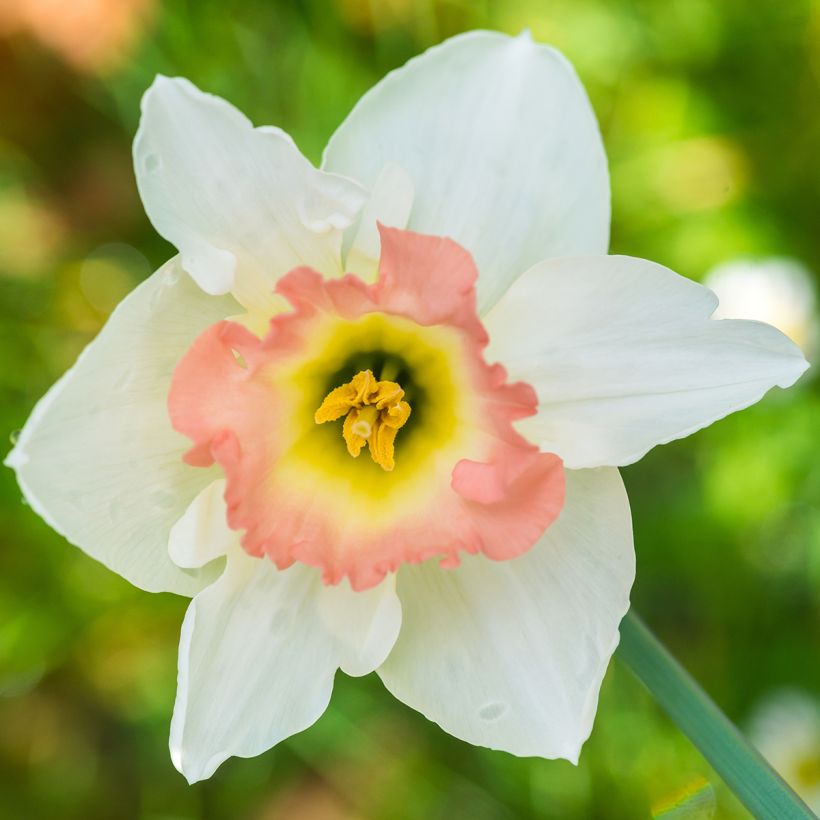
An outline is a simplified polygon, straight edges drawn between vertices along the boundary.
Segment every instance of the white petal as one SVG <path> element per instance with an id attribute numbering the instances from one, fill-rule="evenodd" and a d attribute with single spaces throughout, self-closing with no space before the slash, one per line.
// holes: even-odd
<path id="1" fill-rule="evenodd" d="M 186 466 L 181 459 L 190 442 L 171 428 L 166 405 L 171 376 L 176 363 L 202 329 L 238 310 L 232 298 L 206 296 L 174 259 L 123 299 L 101 332 L 72 367 L 37 404 L 6 463 L 16 470 L 18 481 L 30 506 L 51 526 L 77 546 L 136 585 L 150 591 L 172 591 L 192 596 L 203 584 L 201 573 L 182 570 L 171 562 L 167 549 L 170 527 L 181 516 L 194 496 L 215 477 L 213 472 Z"/>
<path id="2" fill-rule="evenodd" d="M 337 639 L 340 649 L 339 666 L 347 675 L 362 676 L 376 669 L 387 657 L 396 640 L 402 620 L 401 606 L 396 593 L 395 575 L 388 575 L 383 582 L 376 587 L 360 592 L 353 592 L 345 581 L 337 586 L 323 586 L 320 591 L 319 610 L 324 628 Z"/>
<path id="3" fill-rule="evenodd" d="M 273 127 L 254 128 L 248 119 L 226 101 L 198 90 L 188 80 L 158 77 L 143 97 L 141 124 L 133 147 L 137 182 L 148 216 L 159 233 L 179 248 L 186 268 L 205 291 L 218 294 L 232 290 L 248 309 L 264 306 L 277 279 L 294 267 L 306 264 L 328 275 L 339 274 L 342 231 L 349 225 L 364 202 L 365 191 L 354 182 L 315 170 L 285 133 Z"/>
<path id="4" fill-rule="evenodd" d="M 168 551 L 172 560 L 180 567 L 189 568 L 198 568 L 227 553 L 228 549 L 238 541 L 239 534 L 228 527 L 227 520 L 227 510 L 224 497 L 226 483 L 224 479 L 218 479 L 207 486 L 194 498 L 181 518 L 175 523 L 170 532 L 168 542 Z"/>
<path id="5" fill-rule="evenodd" d="M 399 639 L 379 674 L 392 694 L 440 725 L 447 732 L 468 742 L 521 756 L 562 757 L 576 762 L 582 745 L 591 732 L 601 681 L 619 639 L 618 626 L 626 610 L 635 567 L 628 499 L 616 469 L 567 472 L 567 501 L 559 518 L 529 552 L 516 559 L 496 563 L 482 557 L 467 557 L 458 569 L 444 570 L 432 562 L 400 570 L 398 588 L 403 610 L 403 624 Z"/>
<path id="6" fill-rule="evenodd" d="M 406 228 L 413 202 L 413 185 L 409 175 L 401 168 L 394 164 L 388 164 L 382 170 L 375 182 L 368 201 L 362 210 L 353 241 L 345 261 L 345 270 L 354 273 L 366 282 L 376 281 L 380 254 L 380 238 L 378 230 L 378 223 L 391 227 L 402 229 Z"/>
<path id="7" fill-rule="evenodd" d="M 656 264 L 626 256 L 551 259 L 536 266 L 522 275 L 484 320 L 491 337 L 488 357 L 502 362 L 513 379 L 524 379 L 538 391 L 539 414 L 520 422 L 519 430 L 544 450 L 558 453 L 569 468 L 633 463 L 654 446 L 687 435 L 758 400 L 773 386 L 790 387 L 808 366 L 799 349 L 779 331 L 760 322 L 710 319 L 718 301 L 711 291 Z"/>
<path id="8" fill-rule="evenodd" d="M 416 191 L 409 227 L 415 231 L 452 237 L 474 255 L 480 272 L 478 287 L 480 310 L 488 309 L 518 275 L 543 258 L 568 254 L 605 253 L 608 246 L 610 199 L 606 160 L 597 124 L 582 85 L 567 60 L 554 49 L 533 43 L 527 34 L 514 39 L 498 33 L 472 32 L 444 42 L 390 74 L 362 98 L 328 144 L 323 167 L 352 177 L 371 187 L 386 163 L 397 163 L 410 174 Z"/>
<path id="9" fill-rule="evenodd" d="M 313 724 L 327 708 L 337 667 L 351 665 L 359 675 L 371 670 L 383 660 L 396 638 L 400 608 L 395 593 L 389 586 L 362 593 L 323 586 L 317 569 L 298 564 L 282 572 L 266 559 L 251 558 L 239 550 L 231 550 L 224 575 L 192 600 L 183 624 L 180 645 L 178 691 L 171 727 L 170 747 L 173 763 L 191 783 L 208 777 L 230 756 L 251 757 Z"/>

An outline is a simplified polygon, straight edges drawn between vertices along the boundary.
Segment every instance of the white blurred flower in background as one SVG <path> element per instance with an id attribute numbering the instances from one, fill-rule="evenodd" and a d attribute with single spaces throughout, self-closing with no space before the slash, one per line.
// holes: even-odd
<path id="1" fill-rule="evenodd" d="M 784 689 L 773 692 L 761 702 L 753 714 L 749 724 L 749 736 L 752 742 L 783 778 L 802 798 L 815 813 L 820 812 L 820 701 L 801 690 Z"/>
<path id="2" fill-rule="evenodd" d="M 820 337 L 820 325 L 818 321 L 816 289 L 810 272 L 799 261 L 789 258 L 772 257 L 760 259 L 735 259 L 719 265 L 711 270 L 704 279 L 704 284 L 718 295 L 720 304 L 713 318 L 739 318 L 757 320 L 772 324 L 787 335 L 809 355 L 817 350 Z"/>

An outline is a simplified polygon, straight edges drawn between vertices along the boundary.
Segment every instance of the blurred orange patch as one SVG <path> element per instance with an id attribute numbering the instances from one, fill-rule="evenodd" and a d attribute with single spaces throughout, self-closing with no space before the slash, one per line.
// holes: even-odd
<path id="1" fill-rule="evenodd" d="M 57 53 L 67 62 L 79 70 L 89 72 L 105 72 L 114 68 L 127 56 L 152 16 L 155 0 L 30 0 L 0 0 L 0 36 L 26 32 Z"/>

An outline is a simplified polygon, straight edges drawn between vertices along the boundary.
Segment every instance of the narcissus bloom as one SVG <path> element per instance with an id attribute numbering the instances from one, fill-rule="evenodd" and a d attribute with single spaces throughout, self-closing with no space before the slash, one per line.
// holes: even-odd
<path id="1" fill-rule="evenodd" d="M 8 459 L 31 506 L 71 541 L 140 587 L 194 596 L 182 627 L 177 698 L 171 729 L 172 760 L 191 782 L 209 776 L 227 756 L 252 756 L 312 724 L 326 708 L 337 668 L 356 676 L 376 670 L 390 691 L 458 738 L 516 754 L 575 759 L 592 726 L 601 681 L 616 644 L 635 570 L 629 506 L 617 467 L 756 401 L 771 387 L 791 385 L 807 366 L 799 350 L 777 330 L 756 322 L 712 320 L 716 299 L 710 291 L 646 260 L 607 256 L 610 199 L 605 155 L 593 113 L 575 73 L 560 53 L 522 37 L 472 33 L 452 39 L 391 74 L 363 98 L 330 141 L 320 170 L 311 166 L 284 132 L 253 125 L 235 108 L 180 79 L 158 78 L 146 94 L 134 154 L 139 190 L 154 226 L 180 253 L 127 297 L 76 364 L 38 404 Z"/>

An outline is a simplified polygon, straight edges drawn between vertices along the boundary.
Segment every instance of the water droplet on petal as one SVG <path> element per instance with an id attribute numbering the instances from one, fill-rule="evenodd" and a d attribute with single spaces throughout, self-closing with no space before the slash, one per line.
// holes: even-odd
<path id="1" fill-rule="evenodd" d="M 151 153 L 145 156 L 144 161 L 144 168 L 147 173 L 153 173 L 160 167 L 161 163 L 160 157 L 156 154 Z"/>
<path id="2" fill-rule="evenodd" d="M 486 704 L 479 709 L 479 718 L 485 721 L 490 722 L 500 719 L 506 712 L 508 708 L 507 704 L 500 702 L 492 702 L 487 704 Z"/>
<path id="3" fill-rule="evenodd" d="M 275 636 L 281 636 L 288 631 L 292 621 L 291 612 L 285 609 L 279 609 L 273 616 L 271 620 L 270 629 L 271 634 Z"/>
<path id="4" fill-rule="evenodd" d="M 151 498 L 156 507 L 163 510 L 172 509 L 176 502 L 175 494 L 162 490 L 154 492 Z"/>
<path id="5" fill-rule="evenodd" d="M 16 446 L 22 431 L 21 429 L 16 429 L 10 433 L 9 439 L 12 446 Z"/>
<path id="6" fill-rule="evenodd" d="M 65 492 L 63 496 L 64 503 L 70 507 L 76 513 L 84 514 L 86 510 L 85 498 L 82 492 L 76 489 L 70 489 Z"/>
<path id="7" fill-rule="evenodd" d="M 120 509 L 122 502 L 120 499 L 115 499 L 110 502 L 108 506 L 108 513 L 110 522 L 116 524 L 120 516 Z"/>
<path id="8" fill-rule="evenodd" d="M 130 387 L 134 380 L 134 375 L 132 371 L 127 370 L 123 370 L 116 377 L 113 384 L 114 390 L 118 392 L 125 391 Z"/>

